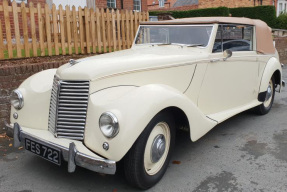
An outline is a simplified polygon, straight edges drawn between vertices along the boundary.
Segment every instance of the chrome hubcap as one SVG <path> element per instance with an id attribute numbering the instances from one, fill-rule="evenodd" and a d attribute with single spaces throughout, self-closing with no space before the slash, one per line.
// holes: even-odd
<path id="1" fill-rule="evenodd" d="M 266 100 L 267 102 L 268 98 L 269 100 L 272 95 L 272 89 L 270 84 L 267 89 L 267 92 L 265 102 Z"/>
<path id="2" fill-rule="evenodd" d="M 166 145 L 166 143 L 164 135 L 161 134 L 156 136 L 151 147 L 151 160 L 153 163 L 157 163 L 161 158 L 163 155 L 165 151 Z"/>
<path id="3" fill-rule="evenodd" d="M 266 96 L 265 100 L 263 104 L 266 108 L 269 107 L 272 101 L 273 93 L 273 83 L 271 79 L 269 82 L 269 84 L 267 90 Z"/>

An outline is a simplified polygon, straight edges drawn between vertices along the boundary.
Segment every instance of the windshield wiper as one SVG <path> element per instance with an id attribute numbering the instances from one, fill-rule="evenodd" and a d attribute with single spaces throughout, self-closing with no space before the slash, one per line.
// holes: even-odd
<path id="1" fill-rule="evenodd" d="M 160 46 L 171 45 L 183 46 L 190 47 L 205 46 L 202 44 L 187 44 L 173 43 L 148 43 L 148 44 Z"/>
<path id="2" fill-rule="evenodd" d="M 160 44 L 155 44 L 159 46 L 169 45 L 173 45 L 182 46 L 183 48 L 183 46 L 187 47 L 191 47 L 204 46 L 203 44 L 187 44 L 173 43 L 158 43 Z"/>
<path id="3" fill-rule="evenodd" d="M 192 47 L 203 46 L 203 44 L 185 44 L 184 46 L 188 47 Z"/>

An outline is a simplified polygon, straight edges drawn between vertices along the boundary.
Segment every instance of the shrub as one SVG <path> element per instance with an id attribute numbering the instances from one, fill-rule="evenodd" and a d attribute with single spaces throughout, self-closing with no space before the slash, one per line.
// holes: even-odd
<path id="1" fill-rule="evenodd" d="M 287 29 L 287 13 L 283 13 L 285 14 L 280 14 L 278 18 L 277 17 L 276 27 L 274 28 L 283 29 Z"/>
<path id="2" fill-rule="evenodd" d="M 229 11 L 232 15 L 234 17 L 245 17 L 253 19 L 259 19 L 267 23 L 270 27 L 275 28 L 277 24 L 276 25 L 277 21 L 275 7 L 273 6 L 258 6 L 254 7 L 246 7 L 234 8 L 230 8 Z"/>
<path id="3" fill-rule="evenodd" d="M 229 16 L 230 13 L 233 17 L 244 17 L 254 19 L 259 19 L 267 23 L 271 28 L 286 29 L 287 29 L 287 13 L 283 14 L 281 14 L 277 19 L 276 15 L 276 11 L 274 6 L 257 6 L 255 7 L 248 7 L 232 8 L 222 7 L 214 8 L 200 9 L 184 11 L 151 11 L 150 14 L 152 16 L 156 16 L 162 14 L 169 14 L 175 18 L 199 17 L 218 16 Z"/>
<path id="4" fill-rule="evenodd" d="M 217 7 L 219 8 L 214 8 L 200 9 L 184 11 L 151 11 L 148 13 L 152 16 L 156 16 L 160 14 L 169 14 L 175 18 L 179 18 L 196 17 L 200 17 L 217 16 L 229 16 L 229 11 L 227 7 Z"/>

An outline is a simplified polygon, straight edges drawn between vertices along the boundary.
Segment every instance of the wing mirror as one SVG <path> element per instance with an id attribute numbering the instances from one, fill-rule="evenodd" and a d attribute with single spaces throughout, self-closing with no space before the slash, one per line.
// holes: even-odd
<path id="1" fill-rule="evenodd" d="M 232 51 L 228 49 L 223 52 L 224 59 L 223 60 L 225 61 L 232 56 Z"/>

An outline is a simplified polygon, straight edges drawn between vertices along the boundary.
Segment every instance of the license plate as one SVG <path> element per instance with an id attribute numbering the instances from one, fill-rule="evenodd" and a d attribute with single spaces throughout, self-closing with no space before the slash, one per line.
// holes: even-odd
<path id="1" fill-rule="evenodd" d="M 58 165 L 62 164 L 61 163 L 61 154 L 60 150 L 52 148 L 42 144 L 26 138 L 25 141 L 25 149 L 47 160 Z"/>

